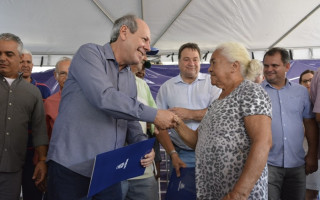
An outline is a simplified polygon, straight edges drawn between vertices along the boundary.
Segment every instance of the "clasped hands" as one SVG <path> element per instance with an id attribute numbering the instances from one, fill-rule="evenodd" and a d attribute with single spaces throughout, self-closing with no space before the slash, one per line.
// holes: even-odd
<path id="1" fill-rule="evenodd" d="M 171 128 L 175 128 L 179 123 L 181 119 L 173 112 L 172 112 L 168 110 L 158 110 L 157 113 L 156 117 L 154 121 L 154 123 L 157 129 L 162 130 L 168 129 Z M 157 134 L 157 131 L 156 132 Z"/>

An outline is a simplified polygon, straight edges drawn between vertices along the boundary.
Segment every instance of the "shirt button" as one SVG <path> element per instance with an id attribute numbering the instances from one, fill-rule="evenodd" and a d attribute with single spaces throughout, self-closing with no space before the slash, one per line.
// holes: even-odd
<path id="1" fill-rule="evenodd" d="M 10 135 L 9 132 L 6 132 L 6 135 Z"/>
<path id="2" fill-rule="evenodd" d="M 4 151 L 7 151 L 7 148 L 5 148 Z"/>
<path id="3" fill-rule="evenodd" d="M 8 120 L 11 120 L 11 117 L 8 117 Z"/>
<path id="4" fill-rule="evenodd" d="M 8 91 L 11 93 L 12 93 L 12 90 Z"/>
<path id="5" fill-rule="evenodd" d="M 13 103 L 9 103 L 9 106 L 13 105 L 11 104 Z"/>

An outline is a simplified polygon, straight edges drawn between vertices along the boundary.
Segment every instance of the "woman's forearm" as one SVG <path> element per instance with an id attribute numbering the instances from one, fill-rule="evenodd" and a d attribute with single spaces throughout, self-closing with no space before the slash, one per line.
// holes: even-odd
<path id="1" fill-rule="evenodd" d="M 198 136 L 198 132 L 191 129 L 180 119 L 179 119 L 176 127 L 175 128 L 176 131 L 185 143 L 185 144 L 189 146 L 190 148 L 195 149 L 197 142 Z"/>

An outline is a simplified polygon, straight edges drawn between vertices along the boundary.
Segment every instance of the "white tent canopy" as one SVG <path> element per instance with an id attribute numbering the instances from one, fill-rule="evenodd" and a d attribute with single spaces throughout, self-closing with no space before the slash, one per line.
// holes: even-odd
<path id="1" fill-rule="evenodd" d="M 26 47 L 35 54 L 42 55 L 73 55 L 80 45 L 90 42 L 101 44 L 108 42 L 114 20 L 126 14 L 134 14 L 144 19 L 151 29 L 152 46 L 160 50 L 159 54 L 169 54 L 177 51 L 181 44 L 188 42 L 197 42 L 203 52 L 211 51 L 220 43 L 228 41 L 235 41 L 242 42 L 251 51 L 268 49 L 273 46 L 279 46 L 287 48 L 297 48 L 320 49 L 320 0 L 99 0 L 0 0 L 0 32 L 10 32 L 20 36 Z"/>

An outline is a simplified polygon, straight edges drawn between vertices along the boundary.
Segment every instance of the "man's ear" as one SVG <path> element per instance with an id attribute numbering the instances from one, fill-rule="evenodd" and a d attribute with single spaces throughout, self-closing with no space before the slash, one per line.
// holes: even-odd
<path id="1" fill-rule="evenodd" d="M 290 63 L 288 62 L 285 66 L 287 73 L 289 71 L 290 67 Z"/>
<path id="2" fill-rule="evenodd" d="M 127 26 L 126 25 L 122 25 L 119 31 L 119 37 L 123 40 L 125 40 L 127 36 L 127 34 L 129 30 Z"/>
<path id="3" fill-rule="evenodd" d="M 58 80 L 59 76 L 57 72 L 55 70 L 53 73 L 56 80 Z"/>

